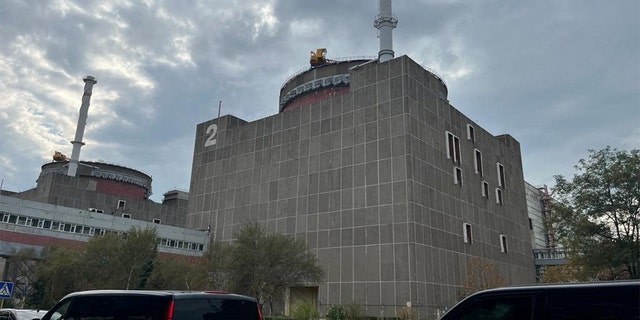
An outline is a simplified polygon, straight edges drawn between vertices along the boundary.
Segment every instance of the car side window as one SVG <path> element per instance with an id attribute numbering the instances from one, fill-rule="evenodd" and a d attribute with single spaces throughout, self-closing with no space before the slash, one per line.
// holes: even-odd
<path id="1" fill-rule="evenodd" d="M 549 315 L 553 315 L 554 319 L 562 320 L 577 319 L 606 320 L 614 319 L 619 320 L 633 320 L 640 319 L 640 292 L 637 287 L 627 286 L 619 286 L 621 287 L 601 288 L 591 288 L 579 290 L 554 290 L 549 293 L 548 302 Z"/>
<path id="2" fill-rule="evenodd" d="M 236 299 L 202 298 L 200 299 L 179 299 L 175 300 L 174 314 L 173 315 L 174 319 L 189 320 L 255 320 L 259 319 L 257 305 L 255 301 L 242 300 Z"/>
<path id="3" fill-rule="evenodd" d="M 533 298 L 528 296 L 515 297 L 499 296 L 493 296 L 491 297 L 481 298 L 472 302 L 455 317 L 452 319 L 469 320 L 525 320 L 532 319 L 533 315 Z"/>

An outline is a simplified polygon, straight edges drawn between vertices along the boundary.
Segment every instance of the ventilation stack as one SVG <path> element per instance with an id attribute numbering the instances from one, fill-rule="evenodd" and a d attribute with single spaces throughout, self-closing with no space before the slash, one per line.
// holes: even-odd
<path id="1" fill-rule="evenodd" d="M 78 121 L 76 130 L 75 139 L 71 143 L 73 146 L 72 152 L 67 173 L 68 176 L 76 176 L 79 160 L 80 150 L 84 143 L 82 142 L 88 114 L 88 109 L 90 105 L 90 97 L 91 99 L 93 85 L 97 84 L 97 80 L 92 76 L 87 76 L 82 80 L 85 82 L 84 91 L 82 98 L 82 103 L 80 108 Z"/>
<path id="2" fill-rule="evenodd" d="M 380 49 L 378 54 L 379 62 L 384 62 L 393 59 L 394 57 L 392 34 L 392 30 L 397 27 L 398 20 L 396 16 L 392 14 L 392 7 L 391 0 L 379 0 L 379 12 L 374 21 L 374 27 L 379 30 Z"/>

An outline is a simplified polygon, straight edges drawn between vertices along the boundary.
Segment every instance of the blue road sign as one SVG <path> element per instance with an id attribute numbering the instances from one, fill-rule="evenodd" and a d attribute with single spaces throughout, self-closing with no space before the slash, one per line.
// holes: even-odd
<path id="1" fill-rule="evenodd" d="M 13 289 L 13 282 L 4 282 L 0 281 L 0 298 L 11 298 Z"/>

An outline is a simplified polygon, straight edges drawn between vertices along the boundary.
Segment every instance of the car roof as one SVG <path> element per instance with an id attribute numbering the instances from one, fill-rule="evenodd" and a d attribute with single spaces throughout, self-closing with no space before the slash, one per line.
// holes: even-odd
<path id="1" fill-rule="evenodd" d="M 496 293 L 528 291 L 537 290 L 543 291 L 550 290 L 563 290 L 568 289 L 573 290 L 578 289 L 597 288 L 620 287 L 638 287 L 640 290 L 640 280 L 621 280 L 617 281 L 587 282 L 563 283 L 543 283 L 523 285 L 508 286 L 484 290 L 471 295 Z"/>
<path id="2" fill-rule="evenodd" d="M 245 300 L 250 300 L 255 301 L 256 299 L 247 296 L 228 293 L 220 291 L 183 291 L 161 290 L 90 290 L 86 291 L 82 291 L 71 293 L 64 297 L 65 298 L 84 296 L 150 296 L 167 297 L 173 297 L 173 299 L 185 299 L 197 297 L 205 297 L 210 298 L 214 297 L 219 298 Z"/>

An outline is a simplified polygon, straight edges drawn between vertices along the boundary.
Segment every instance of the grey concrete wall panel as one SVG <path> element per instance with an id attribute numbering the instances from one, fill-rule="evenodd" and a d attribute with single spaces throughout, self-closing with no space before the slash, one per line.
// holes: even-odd
<path id="1" fill-rule="evenodd" d="M 350 77 L 349 91 L 331 96 L 295 109 L 250 122 L 227 115 L 198 124 L 196 134 L 187 226 L 196 229 L 210 226 L 215 240 L 231 241 L 235 232 L 247 221 L 257 221 L 270 232 L 281 232 L 305 240 L 309 249 L 316 254 L 325 272 L 325 281 L 320 285 L 319 304 L 322 312 L 331 304 L 360 302 L 371 316 L 394 315 L 396 310 L 410 302 L 422 313 L 434 314 L 457 301 L 463 288 L 469 259 L 477 256 L 495 265 L 509 284 L 529 283 L 535 280 L 519 143 L 509 135 L 493 136 L 452 106 L 447 99 L 447 88 L 442 80 L 407 57 L 402 56 L 383 63 L 373 62 L 356 65 L 344 70 Z M 294 77 L 288 85 L 293 88 L 322 72 L 329 74 L 337 71 L 319 68 Z M 460 160 L 447 157 L 449 145 L 447 132 L 458 138 Z M 482 174 L 475 173 L 475 149 L 482 151 Z M 500 186 L 496 163 L 504 165 L 505 186 Z M 464 223 L 472 227 L 471 243 L 464 241 Z M 502 252 L 500 235 L 507 238 L 507 252 Z M 489 185 L 488 197 L 482 195 L 483 181 Z M 502 193 L 503 203 L 496 203 L 496 188 Z M 475 139 L 468 139 L 468 126 L 473 126 Z M 463 183 L 456 183 L 456 168 Z M 209 202 L 197 200 L 206 198 L 217 199 Z"/>

